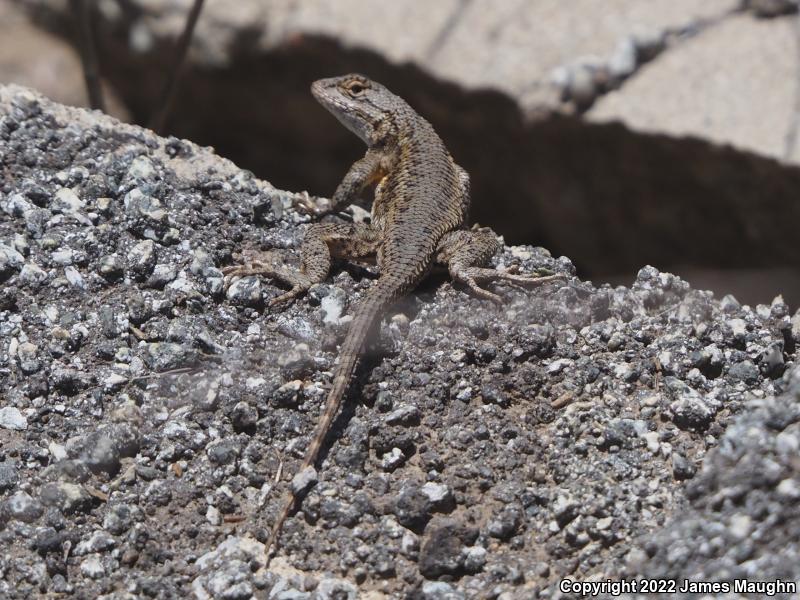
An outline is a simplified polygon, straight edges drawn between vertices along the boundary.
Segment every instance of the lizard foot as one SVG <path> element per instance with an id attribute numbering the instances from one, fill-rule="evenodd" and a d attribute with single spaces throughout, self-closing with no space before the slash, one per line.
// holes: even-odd
<path id="1" fill-rule="evenodd" d="M 548 275 L 517 275 L 517 268 L 513 267 L 507 271 L 498 271 L 494 269 L 475 267 L 468 267 L 454 274 L 455 279 L 465 284 L 478 296 L 492 301 L 498 304 L 502 303 L 502 297 L 479 286 L 477 281 L 500 281 L 508 283 L 516 287 L 534 287 L 557 281 L 564 280 L 565 276 L 560 274 Z"/>
<path id="2" fill-rule="evenodd" d="M 554 281 L 565 280 L 565 276 L 561 274 L 543 275 L 520 275 L 516 274 L 516 268 L 514 272 L 498 272 L 492 279 L 514 283 L 526 287 L 534 287 L 546 284 Z"/>
<path id="3" fill-rule="evenodd" d="M 502 297 L 484 288 L 480 287 L 474 278 L 467 276 L 459 280 L 463 283 L 468 286 L 471 291 L 478 297 L 489 300 L 498 305 L 502 305 Z"/>
<path id="4" fill-rule="evenodd" d="M 290 290 L 270 300 L 268 306 L 274 306 L 292 300 L 310 288 L 312 284 L 311 280 L 302 273 L 291 271 L 273 262 L 274 253 L 266 253 L 261 255 L 256 259 L 248 255 L 240 256 L 235 258 L 242 260 L 242 264 L 229 266 L 222 269 L 226 289 L 231 285 L 234 278 L 249 276 L 263 276 L 278 280 L 290 286 Z"/>
<path id="5" fill-rule="evenodd" d="M 304 192 L 294 198 L 293 203 L 293 207 L 303 214 L 311 216 L 315 218 L 319 218 L 332 213 L 330 200 L 323 198 L 318 198 L 312 199 L 308 192 Z"/>
<path id="6" fill-rule="evenodd" d="M 252 255 L 248 253 L 244 253 L 239 255 L 234 255 L 235 260 L 241 261 L 241 263 L 222 268 L 221 270 L 224 276 L 225 286 L 226 290 L 230 286 L 234 278 L 256 275 L 262 275 L 272 277 L 276 267 L 271 260 L 266 263 L 265 259 L 271 259 L 272 253 L 261 254 L 257 259 Z"/>

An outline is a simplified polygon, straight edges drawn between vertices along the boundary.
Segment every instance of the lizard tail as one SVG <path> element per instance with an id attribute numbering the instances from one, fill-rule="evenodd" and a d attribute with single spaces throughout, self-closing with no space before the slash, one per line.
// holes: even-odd
<path id="1" fill-rule="evenodd" d="M 379 279 L 370 290 L 364 301 L 355 310 L 354 317 L 340 350 L 340 359 L 335 371 L 331 390 L 327 397 L 323 413 L 316 427 L 305 455 L 299 473 L 314 465 L 332 424 L 338 412 L 355 370 L 369 331 L 375 321 L 385 308 L 395 300 L 403 291 L 396 283 Z M 272 550 L 277 550 L 279 538 L 284 521 L 292 514 L 297 498 L 294 491 L 290 490 L 281 510 L 273 524 L 265 549 L 268 565 Z"/>

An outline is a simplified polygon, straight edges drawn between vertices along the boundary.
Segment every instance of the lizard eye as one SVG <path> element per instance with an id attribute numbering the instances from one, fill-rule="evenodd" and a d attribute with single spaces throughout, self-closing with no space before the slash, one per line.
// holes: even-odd
<path id="1" fill-rule="evenodd" d="M 366 86 L 361 83 L 356 81 L 349 84 L 347 87 L 348 92 L 352 95 L 355 96 L 361 95 L 366 90 Z"/>

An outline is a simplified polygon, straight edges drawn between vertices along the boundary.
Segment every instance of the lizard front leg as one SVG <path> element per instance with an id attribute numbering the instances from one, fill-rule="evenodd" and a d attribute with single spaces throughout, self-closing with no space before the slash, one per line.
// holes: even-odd
<path id="1" fill-rule="evenodd" d="M 317 218 L 340 211 L 356 201 L 367 186 L 380 180 L 385 170 L 383 163 L 385 159 L 385 155 L 377 150 L 369 149 L 363 158 L 355 162 L 351 167 L 337 188 L 330 202 L 316 203 L 306 199 L 297 201 L 296 206 Z"/>
<path id="2" fill-rule="evenodd" d="M 301 269 L 296 271 L 275 263 L 275 252 L 269 252 L 254 256 L 246 257 L 243 264 L 227 267 L 222 270 L 228 280 L 232 277 L 254 275 L 266 276 L 283 282 L 291 287 L 289 291 L 269 301 L 270 306 L 290 300 L 307 291 L 313 284 L 324 282 L 329 273 L 332 257 L 357 260 L 370 258 L 376 254 L 380 236 L 378 230 L 370 225 L 362 224 L 329 224 L 311 224 L 307 230 L 301 248 Z"/>
<path id="3" fill-rule="evenodd" d="M 488 260 L 501 248 L 492 229 L 482 228 L 476 231 L 466 230 L 458 230 L 450 232 L 443 237 L 438 246 L 436 259 L 437 263 L 448 267 L 449 272 L 454 281 L 464 283 L 477 295 L 497 303 L 503 302 L 500 296 L 481 287 L 477 282 L 502 280 L 521 285 L 541 285 L 553 281 L 563 279 L 562 275 L 541 276 L 537 275 L 526 276 L 484 267 Z"/>

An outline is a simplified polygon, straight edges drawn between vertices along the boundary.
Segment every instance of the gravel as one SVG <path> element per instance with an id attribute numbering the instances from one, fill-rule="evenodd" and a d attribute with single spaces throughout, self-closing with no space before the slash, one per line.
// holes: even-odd
<path id="1" fill-rule="evenodd" d="M 596 286 L 575 277 L 571 261 L 535 247 L 504 248 L 494 266 L 527 272 L 545 268 L 566 275 L 565 282 L 527 291 L 498 286 L 506 304 L 498 308 L 436 278 L 393 308 L 376 334 L 317 468 L 296 474 L 326 395 L 349 316 L 373 280 L 362 268 L 336 269 L 329 282 L 288 307 L 267 306 L 282 290 L 272 281 L 244 277 L 225 291 L 220 272 L 245 247 L 288 249 L 298 246 L 306 219 L 291 209 L 293 194 L 280 191 L 187 141 L 166 139 L 96 114 L 54 105 L 20 88 L 0 87 L 0 280 L 0 544 L 0 596 L 14 599 L 54 593 L 96 598 L 122 591 L 135 597 L 269 598 L 483 598 L 554 597 L 560 579 L 616 578 L 643 573 L 653 577 L 762 573 L 793 580 L 800 578 L 796 553 L 800 400 L 795 366 L 800 327 L 781 298 L 754 308 L 695 289 L 674 275 L 644 266 L 629 287 Z M 299 512 L 287 520 L 278 554 L 265 570 L 262 545 L 289 486 L 308 491 Z"/>

